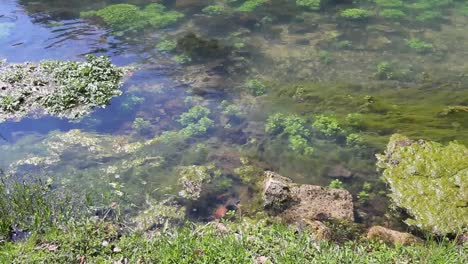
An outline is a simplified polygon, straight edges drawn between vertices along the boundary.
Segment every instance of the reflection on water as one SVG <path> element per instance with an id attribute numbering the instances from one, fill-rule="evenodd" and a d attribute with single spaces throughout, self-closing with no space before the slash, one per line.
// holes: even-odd
<path id="1" fill-rule="evenodd" d="M 114 99 L 106 109 L 100 109 L 82 120 L 72 121 L 48 117 L 37 120 L 28 119 L 0 124 L 0 167 L 11 169 L 19 174 L 31 172 L 57 176 L 57 182 L 77 192 L 84 189 L 112 193 L 115 197 L 139 208 L 149 199 L 178 195 L 180 168 L 214 164 L 221 172 L 202 196 L 209 204 L 190 203 L 192 207 L 207 214 L 216 205 L 216 197 L 250 199 L 253 179 L 244 179 L 240 172 L 251 172 L 247 177 L 256 177 L 252 167 L 275 170 L 299 182 L 326 185 L 337 177 L 356 195 L 372 182 L 372 194 L 365 200 L 358 200 L 357 205 L 361 211 L 381 215 L 385 212 L 384 184 L 380 181 L 374 167 L 374 154 L 380 151 L 390 135 L 396 133 L 445 142 L 452 140 L 468 143 L 468 89 L 467 68 L 468 54 L 467 15 L 457 10 L 462 1 L 433 9 L 417 4 L 425 1 L 404 1 L 404 5 L 389 9 L 368 1 L 329 4 L 320 11 L 297 5 L 292 1 L 267 1 L 252 11 L 241 1 L 216 1 L 224 5 L 205 9 L 215 1 L 161 1 L 170 10 L 185 14 L 161 29 L 159 21 L 141 24 L 137 17 L 115 19 L 133 23 L 140 30 L 108 24 L 114 20 L 95 15 L 85 19 L 80 18 L 80 12 L 102 9 L 111 4 L 122 3 L 138 4 L 135 14 L 141 14 L 146 6 L 155 1 L 26 1 L 4 0 L 0 5 L 0 56 L 14 62 L 35 61 L 46 59 L 81 59 L 84 53 L 106 54 L 118 65 L 135 64 L 137 70 L 123 86 L 124 95 Z M 275 123 L 280 129 L 265 134 L 265 121 L 277 111 L 302 124 Z M 343 11 L 352 7 L 370 10 L 371 16 L 362 18 L 362 13 L 346 15 Z M 191 113 L 194 124 L 179 122 L 184 114 Z M 205 112 L 198 116 L 188 109 L 202 105 Z M 321 117 L 325 124 L 313 124 Z M 404 19 L 397 17 L 406 11 Z"/>

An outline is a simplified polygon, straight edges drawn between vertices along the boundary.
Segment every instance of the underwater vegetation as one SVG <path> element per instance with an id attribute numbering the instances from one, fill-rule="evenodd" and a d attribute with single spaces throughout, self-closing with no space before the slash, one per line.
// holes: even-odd
<path id="1" fill-rule="evenodd" d="M 188 110 L 188 112 L 182 114 L 178 120 L 179 123 L 183 126 L 182 133 L 186 134 L 189 137 L 197 136 L 205 134 L 208 130 L 214 126 L 214 121 L 209 118 L 209 114 L 212 112 L 208 108 L 201 106 L 194 106 Z"/>
<path id="2" fill-rule="evenodd" d="M 447 142 L 456 139 L 463 143 L 468 143 L 467 127 L 468 125 L 465 111 L 456 111 L 448 115 L 442 115 L 448 106 L 465 105 L 468 98 L 468 91 L 462 87 L 466 84 L 461 84 L 454 81 L 450 83 L 441 83 L 435 81 L 417 86 L 413 85 L 399 89 L 350 84 L 303 83 L 279 85 L 273 87 L 274 92 L 267 95 L 272 100 L 264 103 L 276 111 L 280 105 L 286 110 L 295 113 L 328 113 L 333 114 L 343 130 L 347 130 L 348 134 L 359 132 L 365 142 L 371 146 L 382 150 L 391 135 L 398 132 L 413 138 L 423 138 L 441 142 Z M 395 74 L 388 63 L 379 65 L 378 78 L 394 78 L 400 74 Z M 443 84 L 444 90 L 439 89 Z"/>
<path id="3" fill-rule="evenodd" d="M 131 32 L 135 32 L 152 28 L 163 28 L 175 23 L 185 15 L 176 11 L 172 11 L 166 10 L 166 7 L 160 4 L 153 3 L 155 4 L 150 4 L 143 8 L 129 4 L 120 4 L 110 5 L 102 9 L 90 11 L 81 12 L 81 17 L 86 18 L 91 18 L 96 17 L 102 19 L 104 23 L 108 25 L 114 32 L 114 33 L 119 35 Z"/>
<path id="4" fill-rule="evenodd" d="M 468 178 L 468 150 L 464 145 L 454 142 L 444 145 L 429 141 L 414 141 L 404 136 L 396 134 L 391 137 L 386 150 L 383 154 L 377 156 L 377 166 L 383 170 L 383 178 L 390 185 L 391 197 L 396 206 L 403 208 L 410 216 L 406 223 L 426 231 L 440 235 L 453 234 L 459 234 L 467 231 L 468 225 L 468 192 L 467 188 Z"/>
<path id="5" fill-rule="evenodd" d="M 6 64 L 0 66 L 0 84 L 2 88 L 0 92 L 0 120 L 13 119 L 20 119 L 28 114 L 39 115 L 43 112 L 61 117 L 78 118 L 88 113 L 95 107 L 105 107 L 113 97 L 121 94 L 120 87 L 124 71 L 112 64 L 108 58 L 88 55 L 85 62 L 63 61 L 44 61 L 40 63 Z"/>
<path id="6" fill-rule="evenodd" d="M 349 8 L 351 9 L 346 9 L 341 12 L 341 16 L 344 18 L 351 20 L 363 20 L 368 18 L 372 16 L 373 15 L 371 11 L 363 9 L 355 8 Z"/>
<path id="7" fill-rule="evenodd" d="M 290 149 L 299 154 L 309 155 L 313 153 L 314 149 L 311 145 L 310 141 L 310 137 L 312 133 L 310 126 L 305 118 L 301 117 L 297 115 L 292 115 L 277 113 L 269 117 L 267 121 L 265 126 L 265 130 L 268 134 L 273 135 L 277 137 L 286 137 Z"/>

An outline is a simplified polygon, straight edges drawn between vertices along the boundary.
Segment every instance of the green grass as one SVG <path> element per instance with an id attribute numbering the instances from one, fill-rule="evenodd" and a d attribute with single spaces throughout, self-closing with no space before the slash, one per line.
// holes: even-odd
<path id="1" fill-rule="evenodd" d="M 300 230 L 295 227 L 269 220 L 254 220 L 246 218 L 239 218 L 230 221 L 222 220 L 227 229 L 223 232 L 212 223 L 187 223 L 182 226 L 173 226 L 167 225 L 152 231 L 136 231 L 134 223 L 123 221 L 115 205 L 108 209 L 100 216 L 90 216 L 85 206 L 81 208 L 62 205 L 71 203 L 53 190 L 47 182 L 15 183 L 6 184 L 3 180 L 0 191 L 2 238 L 0 242 L 0 263 L 164 263 L 252 263 L 261 256 L 266 257 L 270 263 L 467 263 L 467 249 L 447 240 L 439 242 L 431 240 L 412 246 L 391 246 L 357 238 L 350 240 L 342 239 L 350 234 L 343 233 L 343 227 L 330 226 L 334 233 L 343 236 L 336 238 L 339 242 L 315 242 L 307 229 Z M 20 228 L 31 231 L 31 236 L 25 240 L 18 242 L 9 241 L 7 233 L 10 225 L 15 225 L 22 222 Z M 52 208 L 62 208 L 57 211 Z"/>

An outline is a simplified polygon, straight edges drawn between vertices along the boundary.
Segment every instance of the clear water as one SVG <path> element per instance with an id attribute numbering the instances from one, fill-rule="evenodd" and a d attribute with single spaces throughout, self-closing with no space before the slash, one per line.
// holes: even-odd
<path id="1" fill-rule="evenodd" d="M 241 158 L 262 169 L 273 169 L 301 183 L 326 185 L 330 183 L 329 173 L 339 165 L 354 173 L 352 178 L 343 180 L 346 186 L 356 197 L 365 182 L 373 183 L 369 201 L 356 200 L 359 210 L 372 222 L 386 212 L 385 186 L 375 169 L 373 155 L 382 150 L 390 134 L 398 132 L 417 138 L 425 138 L 445 142 L 452 140 L 468 143 L 468 115 L 462 111 L 442 117 L 438 114 L 449 106 L 468 106 L 468 36 L 466 29 L 468 17 L 461 11 L 465 1 L 454 1 L 453 5 L 443 8 L 440 19 L 425 21 L 394 21 L 376 17 L 360 22 L 346 20 L 340 17 L 341 10 L 360 5 L 343 3 L 327 6 L 325 11 L 313 12 L 291 6 L 291 1 L 271 1 L 254 12 L 240 15 L 207 16 L 200 9 L 217 1 L 161 1 L 170 9 L 184 13 L 185 17 L 177 24 L 163 29 L 147 29 L 132 33 L 118 34 L 98 20 L 80 19 L 80 12 L 126 2 L 143 6 L 154 1 L 92 1 L 2 0 L 0 4 L 0 57 L 12 62 L 38 61 L 46 59 L 81 60 L 85 54 L 108 55 L 116 65 L 131 65 L 136 68 L 121 89 L 125 92 L 104 109 L 96 109 L 91 115 L 79 120 L 68 120 L 49 117 L 0 123 L 0 168 L 21 175 L 36 174 L 53 177 L 57 185 L 78 192 L 84 191 L 104 194 L 136 211 L 144 209 L 148 203 L 178 195 L 179 166 L 213 164 L 222 171 L 221 177 L 198 202 L 189 202 L 188 206 L 202 213 L 194 215 L 206 217 L 226 197 L 239 197 L 246 204 L 252 195 L 250 184 L 241 182 L 234 170 L 242 166 Z M 378 101 L 366 113 L 368 124 L 356 130 L 365 134 L 366 143 L 358 148 L 347 146 L 342 138 L 315 140 L 313 155 L 294 155 L 287 147 L 287 141 L 273 138 L 265 133 L 265 121 L 269 115 L 277 112 L 297 114 L 310 117 L 317 114 L 335 114 L 343 123 L 347 114 L 356 112 L 367 101 Z M 170 59 L 176 54 L 159 51 L 154 47 L 164 39 L 178 39 L 189 33 L 220 40 L 221 45 L 235 47 L 229 60 L 206 57 L 184 65 Z M 176 120 L 193 105 L 203 105 L 211 110 L 210 118 L 215 121 L 215 127 L 203 135 L 185 140 L 172 139 L 167 142 L 147 145 L 132 151 L 121 150 L 149 140 L 167 131 L 178 131 L 182 127 Z M 262 80 L 266 87 L 266 95 L 256 97 L 246 93 L 245 82 L 254 79 Z M 224 99 L 240 107 L 242 116 L 233 119 L 222 113 L 220 104 Z M 409 47 L 408 40 L 417 38 L 433 44 L 431 50 L 426 52 Z M 378 78 L 378 65 L 383 62 L 392 63 L 393 73 Z M 136 117 L 148 122 L 142 130 L 133 124 Z M 362 1 L 361 7 L 379 11 L 373 4 Z"/>

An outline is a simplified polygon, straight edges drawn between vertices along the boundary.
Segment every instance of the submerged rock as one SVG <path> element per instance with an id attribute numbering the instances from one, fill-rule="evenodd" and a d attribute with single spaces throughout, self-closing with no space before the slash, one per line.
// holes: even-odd
<path id="1" fill-rule="evenodd" d="M 269 212 L 282 218 L 288 221 L 298 221 L 303 219 L 310 220 L 316 220 L 337 219 L 350 221 L 354 221 L 352 196 L 348 191 L 339 189 L 333 189 L 312 185 L 300 185 L 294 183 L 289 179 L 273 172 L 269 171 L 265 173 L 265 180 L 263 186 L 263 194 L 264 206 Z"/>
<path id="2" fill-rule="evenodd" d="M 419 241 L 419 239 L 413 235 L 409 233 L 401 232 L 393 230 L 380 226 L 373 226 L 368 230 L 367 235 L 367 239 L 374 240 L 374 239 L 383 241 L 384 242 L 393 244 L 406 245 L 413 244 Z"/>
<path id="3" fill-rule="evenodd" d="M 346 168 L 342 165 L 338 165 L 334 166 L 328 171 L 327 176 L 335 178 L 348 178 L 352 176 L 352 172 Z"/>
<path id="4" fill-rule="evenodd" d="M 377 166 L 383 169 L 383 177 L 390 187 L 392 200 L 399 207 L 405 209 L 410 216 L 405 223 L 439 235 L 462 233 L 468 231 L 468 149 L 463 145 L 453 142 L 445 146 L 434 142 L 420 140 L 415 142 L 404 136 L 396 134 L 391 137 L 385 153 L 377 156 Z"/>

